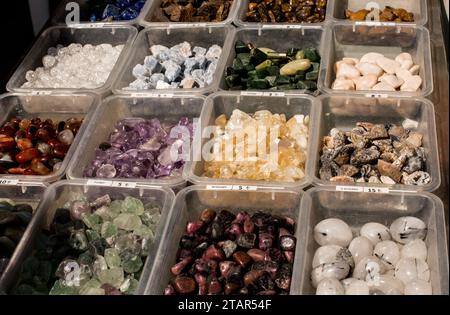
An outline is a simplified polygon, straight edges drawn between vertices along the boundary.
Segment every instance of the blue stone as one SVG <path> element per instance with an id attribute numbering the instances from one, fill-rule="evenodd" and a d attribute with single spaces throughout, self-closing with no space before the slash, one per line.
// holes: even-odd
<path id="1" fill-rule="evenodd" d="M 128 8 L 121 13 L 121 18 L 124 20 L 132 20 L 138 17 L 139 13 L 139 12 L 131 8 Z"/>
<path id="2" fill-rule="evenodd" d="M 146 2 L 146 0 L 138 0 L 134 5 L 134 9 L 138 11 L 139 12 L 141 11 L 144 6 Z"/>
<path id="3" fill-rule="evenodd" d="M 97 20 L 97 18 L 95 14 L 91 14 L 90 19 L 89 18 L 90 22 L 96 22 Z"/>
<path id="4" fill-rule="evenodd" d="M 122 9 L 124 9 L 130 7 L 132 4 L 131 0 L 117 0 L 116 2 L 116 6 Z"/>
<path id="5" fill-rule="evenodd" d="M 102 19 L 104 20 L 108 18 L 110 18 L 117 19 L 119 16 L 120 18 L 120 9 L 117 7 L 111 4 L 108 4 L 105 8 L 102 15 Z"/>

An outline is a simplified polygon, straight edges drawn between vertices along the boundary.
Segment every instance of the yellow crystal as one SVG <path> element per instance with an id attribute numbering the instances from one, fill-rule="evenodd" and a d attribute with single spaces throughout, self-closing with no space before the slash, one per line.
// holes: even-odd
<path id="1" fill-rule="evenodd" d="M 249 114 L 239 110 L 234 110 L 229 120 L 224 114 L 217 117 L 215 121 L 219 131 L 214 137 L 216 151 L 210 161 L 205 162 L 203 176 L 211 178 L 294 182 L 303 179 L 305 175 L 305 168 L 309 130 L 309 116 L 301 115 L 296 115 L 287 120 L 286 114 L 273 114 L 267 110 L 258 111 L 253 114 Z"/>

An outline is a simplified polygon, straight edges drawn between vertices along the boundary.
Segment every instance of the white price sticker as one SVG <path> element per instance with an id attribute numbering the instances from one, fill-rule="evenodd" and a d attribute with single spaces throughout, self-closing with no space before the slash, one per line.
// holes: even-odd
<path id="1" fill-rule="evenodd" d="M 258 96 L 275 97 L 284 97 L 286 93 L 282 92 L 265 92 L 247 91 L 242 91 L 241 94 L 243 96 Z"/>
<path id="2" fill-rule="evenodd" d="M 92 186 L 104 186 L 108 187 L 112 186 L 112 182 L 110 181 L 94 180 L 88 180 L 87 183 L 87 185 Z"/>
<path id="3" fill-rule="evenodd" d="M 349 192 L 363 192 L 363 188 L 362 187 L 348 186 L 336 186 L 336 190 L 338 191 Z"/>
<path id="4" fill-rule="evenodd" d="M 49 91 L 33 91 L 32 90 L 31 95 L 35 96 L 39 96 L 44 95 L 44 96 L 49 95 L 52 93 Z"/>
<path id="5" fill-rule="evenodd" d="M 302 25 L 301 24 L 291 25 L 281 25 L 265 24 L 266 25 L 262 25 L 262 28 L 281 29 L 301 29 L 302 27 Z"/>
<path id="6" fill-rule="evenodd" d="M 131 188 L 135 188 L 137 187 L 137 183 L 135 182 L 129 182 L 113 181 L 111 186 L 114 187 Z"/>
<path id="7" fill-rule="evenodd" d="M 209 190 L 232 190 L 233 186 L 231 185 L 208 185 L 207 188 Z"/>
<path id="8" fill-rule="evenodd" d="M 386 94 L 368 93 L 364 95 L 366 96 L 364 97 L 373 98 L 388 98 L 388 95 Z"/>
<path id="9" fill-rule="evenodd" d="M 256 191 L 257 189 L 257 187 L 256 186 L 240 185 L 234 185 L 232 188 L 232 190 L 243 191 Z"/>
<path id="10" fill-rule="evenodd" d="M 374 26 L 394 26 L 397 24 L 393 22 L 389 22 L 371 21 L 356 21 L 355 24 L 356 25 Z"/>
<path id="11" fill-rule="evenodd" d="M 19 182 L 19 180 L 13 179 L 1 179 L 0 181 L 0 185 L 17 185 Z"/>
<path id="12" fill-rule="evenodd" d="M 373 193 L 388 193 L 390 192 L 389 188 L 381 187 L 364 187 L 364 192 Z"/>

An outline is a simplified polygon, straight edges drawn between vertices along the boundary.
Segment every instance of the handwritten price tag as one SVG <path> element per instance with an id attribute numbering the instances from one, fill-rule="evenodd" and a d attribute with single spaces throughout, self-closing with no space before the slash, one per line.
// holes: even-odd
<path id="1" fill-rule="evenodd" d="M 131 188 L 135 188 L 137 187 L 137 183 L 135 182 L 126 182 L 114 181 L 111 186 L 114 187 Z"/>
<path id="2" fill-rule="evenodd" d="M 3 179 L 1 180 L 0 181 L 0 185 L 17 185 L 19 182 L 19 180 L 11 179 Z"/>

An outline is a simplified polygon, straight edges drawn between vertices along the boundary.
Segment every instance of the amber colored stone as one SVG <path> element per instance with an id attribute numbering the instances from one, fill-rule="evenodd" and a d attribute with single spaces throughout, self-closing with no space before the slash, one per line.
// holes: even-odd
<path id="1" fill-rule="evenodd" d="M 36 134 L 36 138 L 40 140 L 45 142 L 49 140 L 50 140 L 51 136 L 52 135 L 48 132 L 49 131 L 43 128 L 41 128 L 37 130 Z"/>
<path id="2" fill-rule="evenodd" d="M 197 286 L 195 281 L 193 278 L 185 276 L 178 276 L 174 281 L 173 286 L 176 291 L 180 294 L 190 294 L 194 292 L 195 292 Z"/>
<path id="3" fill-rule="evenodd" d="M 23 139 L 19 139 L 17 142 L 17 147 L 22 151 L 29 149 L 33 147 L 33 144 L 30 139 L 24 138 Z"/>
<path id="4" fill-rule="evenodd" d="M 39 157 L 40 154 L 38 150 L 33 148 L 29 149 L 28 149 L 19 153 L 15 156 L 16 161 L 21 164 L 28 162 L 34 159 L 35 158 Z"/>
<path id="5" fill-rule="evenodd" d="M 10 150 L 15 147 L 15 142 L 13 138 L 8 136 L 9 137 L 0 137 L 0 152 L 6 152 Z"/>
<path id="6" fill-rule="evenodd" d="M 64 158 L 68 150 L 68 146 L 65 145 L 61 143 L 56 145 L 55 145 L 52 150 L 53 157 L 54 156 L 58 158 Z"/>
<path id="7" fill-rule="evenodd" d="M 24 119 L 20 121 L 19 125 L 20 129 L 25 130 L 27 130 L 31 123 L 31 121 L 27 119 Z"/>
<path id="8" fill-rule="evenodd" d="M 19 175 L 23 175 L 26 169 L 18 167 L 16 168 L 12 168 L 8 169 L 8 173 L 10 174 Z"/>
<path id="9" fill-rule="evenodd" d="M 41 162 L 39 158 L 36 158 L 32 160 L 31 164 L 31 168 L 34 173 L 41 175 L 47 175 L 52 171 L 49 169 Z"/>
<path id="10" fill-rule="evenodd" d="M 31 168 L 26 168 L 28 169 L 25 169 L 22 175 L 26 175 L 30 176 L 35 175 L 39 175 L 35 173 Z"/>

